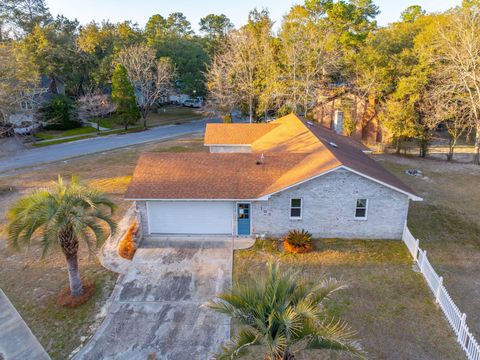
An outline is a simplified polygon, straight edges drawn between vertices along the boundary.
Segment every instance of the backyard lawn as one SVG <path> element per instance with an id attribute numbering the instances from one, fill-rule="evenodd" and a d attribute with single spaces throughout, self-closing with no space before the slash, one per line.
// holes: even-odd
<path id="1" fill-rule="evenodd" d="M 274 250 L 269 246 L 262 246 L 261 242 L 252 249 L 236 251 L 234 255 L 234 281 L 246 281 L 246 279 L 257 279 L 260 274 L 265 273 L 267 261 L 278 261 L 283 269 L 293 269 L 314 282 L 319 280 L 323 274 L 346 281 L 349 285 L 348 289 L 335 295 L 328 308 L 330 314 L 345 320 L 358 332 L 358 337 L 368 354 L 368 358 L 377 359 L 463 359 L 464 356 L 442 312 L 436 306 L 421 274 L 412 271 L 412 260 L 402 242 L 334 239 L 326 239 L 314 242 L 316 249 L 313 253 L 292 255 Z M 351 358 L 347 356 L 340 356 L 316 350 L 307 352 L 297 358 L 302 360 L 333 359 Z M 247 359 L 260 359 L 260 352 L 250 354 Z"/>
<path id="2" fill-rule="evenodd" d="M 67 178 L 74 173 L 92 186 L 107 192 L 119 206 L 116 216 L 118 221 L 131 203 L 122 199 L 129 182 L 139 153 L 143 151 L 166 151 L 173 152 L 206 150 L 201 139 L 189 137 L 183 139 L 154 144 L 150 144 L 93 155 L 43 166 L 34 170 L 24 170 L 14 175 L 0 178 L 0 286 L 53 359 L 67 359 L 69 354 L 92 334 L 102 319 L 96 319 L 110 294 L 116 281 L 117 275 L 103 268 L 96 259 L 85 251 L 80 252 L 80 271 L 82 276 L 95 281 L 97 293 L 92 300 L 76 309 L 64 309 L 55 304 L 56 295 L 68 282 L 64 256 L 58 251 L 39 262 L 39 252 L 33 249 L 28 252 L 12 253 L 6 248 L 4 226 L 4 214 L 8 208 L 20 195 L 56 180 L 58 173 Z"/>

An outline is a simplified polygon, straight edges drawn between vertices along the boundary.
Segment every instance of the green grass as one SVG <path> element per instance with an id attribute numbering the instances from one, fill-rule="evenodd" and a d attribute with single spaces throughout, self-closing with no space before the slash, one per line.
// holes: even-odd
<path id="1" fill-rule="evenodd" d="M 88 134 L 96 132 L 95 128 L 88 126 L 84 126 L 86 127 L 81 127 L 73 129 L 65 130 L 66 131 L 50 130 L 46 130 L 39 132 L 35 135 L 35 137 L 41 140 L 49 140 L 58 138 L 63 137 L 74 136 L 79 135 Z"/>
<path id="2" fill-rule="evenodd" d="M 196 109 L 174 106 L 168 106 L 163 108 L 159 108 L 157 112 L 151 112 L 147 118 L 147 127 L 153 127 L 166 125 L 183 123 L 204 118 L 205 116 Z M 118 121 L 116 115 L 112 115 L 110 118 L 92 119 L 92 123 L 99 121 L 100 126 L 105 128 L 114 129 L 122 128 L 121 122 Z M 141 119 L 133 126 L 143 126 L 143 120 Z"/>
<path id="3" fill-rule="evenodd" d="M 122 127 L 122 129 L 118 129 L 110 131 L 106 131 L 90 135 L 79 136 L 63 139 L 54 140 L 48 141 L 43 141 L 35 143 L 31 146 L 38 147 L 42 147 L 59 144 L 86 139 L 102 136 L 105 136 L 125 133 L 125 131 Z M 127 130 L 127 133 L 138 132 L 144 130 L 140 127 L 132 127 Z"/>

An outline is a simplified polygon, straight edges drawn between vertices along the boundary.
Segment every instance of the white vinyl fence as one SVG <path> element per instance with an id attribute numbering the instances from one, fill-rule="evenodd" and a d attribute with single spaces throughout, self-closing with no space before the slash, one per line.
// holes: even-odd
<path id="1" fill-rule="evenodd" d="M 468 359 L 473 360 L 480 360 L 480 347 L 474 337 L 471 333 L 466 323 L 466 314 L 461 312 L 451 298 L 443 284 L 443 278 L 437 274 L 428 259 L 427 252 L 419 248 L 419 240 L 414 238 L 406 225 L 403 234 L 403 240 L 410 252 L 414 260 L 418 265 L 425 278 L 428 285 L 434 295 L 436 300 L 454 331 L 457 336 L 457 340 L 465 351 Z"/>

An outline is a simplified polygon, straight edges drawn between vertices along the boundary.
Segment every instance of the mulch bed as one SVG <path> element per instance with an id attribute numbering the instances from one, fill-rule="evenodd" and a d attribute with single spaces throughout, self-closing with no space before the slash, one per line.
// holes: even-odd
<path id="1" fill-rule="evenodd" d="M 296 254 L 300 254 L 307 253 L 311 252 L 313 248 L 311 244 L 306 244 L 302 246 L 295 246 L 291 244 L 286 240 L 283 241 L 283 246 L 286 251 L 290 253 Z"/>
<path id="2" fill-rule="evenodd" d="M 61 290 L 57 297 L 57 304 L 63 307 L 74 308 L 79 306 L 85 303 L 94 295 L 95 291 L 95 284 L 85 279 L 82 283 L 84 290 L 82 295 L 76 297 L 72 297 L 69 286 L 68 286 Z"/>

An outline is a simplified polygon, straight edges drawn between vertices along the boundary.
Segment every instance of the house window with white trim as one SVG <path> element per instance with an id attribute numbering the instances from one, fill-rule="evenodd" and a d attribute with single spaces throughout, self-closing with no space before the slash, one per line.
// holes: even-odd
<path id="1" fill-rule="evenodd" d="M 290 218 L 295 219 L 301 219 L 302 217 L 302 199 L 300 198 L 293 198 L 292 200 L 291 198 L 290 214 Z"/>
<path id="2" fill-rule="evenodd" d="M 366 219 L 367 217 L 368 199 L 358 199 L 356 200 L 355 219 Z"/>

